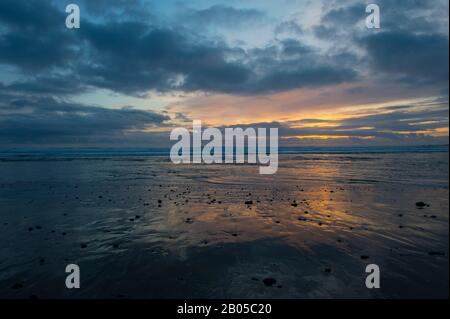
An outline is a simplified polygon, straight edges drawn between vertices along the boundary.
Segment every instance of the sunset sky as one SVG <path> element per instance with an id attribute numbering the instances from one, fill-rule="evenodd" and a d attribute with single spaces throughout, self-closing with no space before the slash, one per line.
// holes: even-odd
<path id="1" fill-rule="evenodd" d="M 215 127 L 230 126 L 279 127 L 280 145 L 337 146 L 447 144 L 449 123 L 448 82 L 449 35 L 448 30 L 448 0 L 420 1 L 413 0 L 375 1 L 381 9 L 381 29 L 366 29 L 366 1 L 303 1 L 299 0 L 195 1 L 96 0 L 50 1 L 0 0 L 0 147 L 35 146 L 171 146 L 167 133 L 176 126 L 189 127 L 194 119 Z M 81 11 L 81 29 L 66 29 L 64 7 L 70 3 L 79 4 Z"/>

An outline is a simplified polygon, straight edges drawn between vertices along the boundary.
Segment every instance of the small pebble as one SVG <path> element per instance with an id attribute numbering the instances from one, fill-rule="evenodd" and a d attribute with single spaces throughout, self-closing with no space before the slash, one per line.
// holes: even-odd
<path id="1" fill-rule="evenodd" d="M 272 278 L 267 278 L 263 279 L 263 282 L 265 285 L 270 287 L 276 284 L 276 280 Z"/>
<path id="2" fill-rule="evenodd" d="M 367 255 L 362 255 L 360 256 L 362 260 L 365 260 L 369 258 L 369 256 Z"/>

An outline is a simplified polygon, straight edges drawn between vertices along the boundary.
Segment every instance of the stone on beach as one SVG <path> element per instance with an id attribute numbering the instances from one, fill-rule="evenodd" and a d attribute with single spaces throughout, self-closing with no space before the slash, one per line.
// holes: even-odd
<path id="1" fill-rule="evenodd" d="M 263 279 L 263 282 L 265 285 L 270 287 L 276 284 L 276 280 L 272 278 L 267 278 Z"/>
<path id="2" fill-rule="evenodd" d="M 415 205 L 417 205 L 415 206 L 419 208 L 430 207 L 430 205 L 422 201 L 419 201 L 418 203 L 417 201 Z"/>

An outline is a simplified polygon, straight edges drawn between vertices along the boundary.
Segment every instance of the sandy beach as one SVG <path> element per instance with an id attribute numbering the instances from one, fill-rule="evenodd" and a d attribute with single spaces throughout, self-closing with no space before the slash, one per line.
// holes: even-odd
<path id="1" fill-rule="evenodd" d="M 280 156 L 280 168 L 274 176 L 259 175 L 257 165 L 173 165 L 167 157 L 120 156 L 116 157 L 2 157 L 0 164 L 0 297 L 5 298 L 408 298 L 448 297 L 448 180 L 448 151 L 435 153 L 363 154 L 293 154 Z M 79 264 L 81 271 L 81 290 L 65 288 L 65 266 L 71 263 Z M 379 265 L 381 273 L 381 289 L 367 289 L 365 267 L 373 263 Z M 416 207 L 418 201 L 422 201 L 428 206 Z"/>

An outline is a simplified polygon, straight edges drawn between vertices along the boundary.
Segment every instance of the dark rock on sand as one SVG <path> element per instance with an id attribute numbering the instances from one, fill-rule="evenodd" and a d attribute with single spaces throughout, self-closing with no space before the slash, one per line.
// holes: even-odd
<path id="1" fill-rule="evenodd" d="M 369 258 L 369 256 L 367 255 L 362 255 L 359 257 L 363 260 L 365 260 Z"/>
<path id="2" fill-rule="evenodd" d="M 265 285 L 270 287 L 276 284 L 276 280 L 272 278 L 267 278 L 263 279 L 263 282 Z"/>
<path id="3" fill-rule="evenodd" d="M 245 204 L 248 205 L 252 205 L 253 203 L 253 201 L 251 200 L 247 201 L 245 201 Z"/>
<path id="4" fill-rule="evenodd" d="M 424 202 L 420 201 L 415 203 L 416 207 L 420 208 L 429 207 L 430 205 Z"/>
<path id="5" fill-rule="evenodd" d="M 86 244 L 81 244 L 81 248 L 86 248 L 89 246 Z"/>

